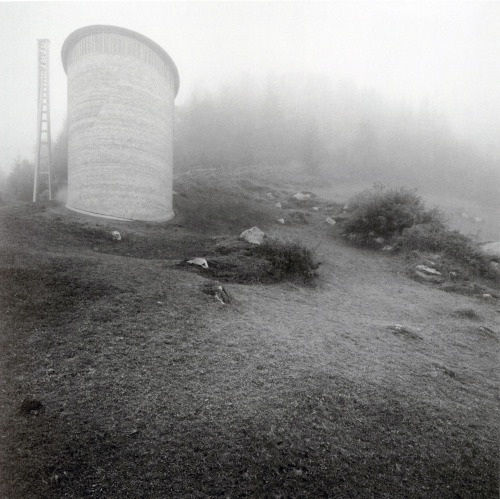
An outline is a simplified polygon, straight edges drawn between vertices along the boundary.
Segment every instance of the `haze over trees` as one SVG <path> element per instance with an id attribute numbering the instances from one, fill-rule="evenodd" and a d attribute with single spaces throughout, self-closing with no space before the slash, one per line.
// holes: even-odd
<path id="1" fill-rule="evenodd" d="M 363 179 L 371 184 L 376 181 L 414 186 L 429 192 L 494 200 L 496 188 L 500 179 L 492 158 L 471 143 L 458 137 L 448 124 L 445 116 L 425 101 L 416 109 L 402 102 L 392 102 L 373 89 L 358 88 L 354 82 L 342 81 L 334 83 L 326 79 L 301 74 L 271 75 L 262 85 L 243 78 L 238 82 L 213 92 L 201 91 L 194 93 L 187 105 L 176 108 L 175 151 L 175 167 L 180 172 L 197 166 L 208 167 L 260 164 L 265 165 L 299 163 L 310 173 L 351 182 Z"/>
<path id="2" fill-rule="evenodd" d="M 391 101 L 373 89 L 359 88 L 355 83 L 347 81 L 333 82 L 326 78 L 300 73 L 292 73 L 285 75 L 270 74 L 263 80 L 257 82 L 246 76 L 212 91 L 201 89 L 194 92 L 187 103 L 177 106 L 175 115 L 174 152 L 175 174 L 195 168 L 289 165 L 292 172 L 298 168 L 310 174 L 336 182 L 372 184 L 376 182 L 414 187 L 425 193 L 479 200 L 484 204 L 495 203 L 500 177 L 492 156 L 453 132 L 444 115 L 425 100 L 417 109 L 403 102 Z M 53 178 L 57 187 L 67 183 L 67 134 L 65 125 L 53 146 Z M 17 198 L 25 199 L 31 187 L 21 188 L 21 184 L 32 181 L 27 173 L 26 160 L 15 160 L 6 188 Z"/>

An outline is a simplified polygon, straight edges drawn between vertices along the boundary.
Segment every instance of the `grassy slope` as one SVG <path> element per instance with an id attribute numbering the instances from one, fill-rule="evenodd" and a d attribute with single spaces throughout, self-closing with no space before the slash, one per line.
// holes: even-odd
<path id="1" fill-rule="evenodd" d="M 201 291 L 206 280 L 196 272 L 179 271 L 169 260 L 203 255 L 213 242 L 209 226 L 191 234 L 192 212 L 165 225 L 121 224 L 81 217 L 51 205 L 44 209 L 28 205 L 2 208 L 1 287 L 1 474 L 0 497 L 240 497 L 497 497 L 498 455 L 498 302 L 450 294 L 406 278 L 402 263 L 393 257 L 349 247 L 330 233 L 321 214 L 313 214 L 312 224 L 300 226 L 268 225 L 267 232 L 280 237 L 297 237 L 316 247 L 322 263 L 318 286 L 226 284 L 236 301 L 225 306 Z M 43 402 L 44 412 L 24 414 L 19 409 L 27 396 Z M 122 231 L 123 241 L 114 244 L 107 235 L 112 228 Z M 473 308 L 479 320 L 456 312 Z M 411 333 L 391 330 L 393 324 L 403 324 Z M 232 220 L 231 233 L 241 229 Z"/>

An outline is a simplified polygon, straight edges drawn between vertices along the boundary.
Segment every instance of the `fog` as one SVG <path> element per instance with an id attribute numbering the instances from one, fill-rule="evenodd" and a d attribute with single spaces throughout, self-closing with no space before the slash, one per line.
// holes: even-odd
<path id="1" fill-rule="evenodd" d="M 300 163 L 318 172 L 330 171 L 341 177 L 385 178 L 429 187 L 434 191 L 472 192 L 475 196 L 493 199 L 499 180 L 500 82 L 500 4 L 495 2 L 368 2 L 127 2 L 0 2 L 0 31 L 2 54 L 0 61 L 0 171 L 7 172 L 15 156 L 32 159 L 36 140 L 37 38 L 51 39 L 51 111 L 53 140 L 61 133 L 66 112 L 66 77 L 59 58 L 64 39 L 77 28 L 92 24 L 111 24 L 138 31 L 161 45 L 175 61 L 180 75 L 180 91 L 177 98 L 176 168 L 188 168 L 200 164 L 275 163 Z"/>

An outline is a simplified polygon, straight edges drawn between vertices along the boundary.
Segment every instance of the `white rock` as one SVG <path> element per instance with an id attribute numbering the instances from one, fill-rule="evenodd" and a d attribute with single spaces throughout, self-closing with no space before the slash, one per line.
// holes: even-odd
<path id="1" fill-rule="evenodd" d="M 275 205 L 275 207 L 281 209 L 282 207 L 282 206 L 281 202 L 276 202 Z"/>
<path id="2" fill-rule="evenodd" d="M 482 251 L 487 255 L 491 256 L 500 257 L 500 241 L 498 242 L 493 242 L 482 245 Z"/>
<path id="3" fill-rule="evenodd" d="M 265 237 L 265 234 L 257 227 L 253 227 L 247 230 L 246 230 L 240 234 L 239 238 L 244 240 L 250 243 L 260 245 Z"/>
<path id="4" fill-rule="evenodd" d="M 120 241 L 121 239 L 121 235 L 119 231 L 112 231 L 111 233 L 112 239 L 116 241 Z"/>
<path id="5" fill-rule="evenodd" d="M 373 241 L 380 245 L 383 245 L 385 241 L 384 238 L 380 237 L 377 238 Z"/>
<path id="6" fill-rule="evenodd" d="M 319 211 L 319 207 L 316 206 L 311 209 L 314 211 Z"/>
<path id="7" fill-rule="evenodd" d="M 393 251 L 393 246 L 387 245 L 388 246 L 384 246 L 382 249 L 382 251 L 386 251 L 388 252 Z"/>
<path id="8" fill-rule="evenodd" d="M 277 222 L 281 224 L 285 224 L 285 220 L 282 218 L 278 219 L 277 218 Z"/>
<path id="9" fill-rule="evenodd" d="M 441 273 L 435 269 L 428 267 L 424 265 L 419 265 L 415 268 L 419 271 L 423 272 L 427 274 L 434 275 L 441 275 Z"/>
<path id="10" fill-rule="evenodd" d="M 335 220 L 331 219 L 333 218 L 327 217 L 325 220 L 326 223 L 333 226 L 334 225 L 336 224 Z"/>
<path id="11" fill-rule="evenodd" d="M 301 201 L 305 200 L 310 199 L 311 195 L 312 194 L 299 192 L 297 193 L 295 193 L 292 197 L 297 200 Z"/>
<path id="12" fill-rule="evenodd" d="M 200 266 L 206 269 L 207 267 L 208 269 L 208 264 L 206 260 L 207 259 L 199 258 L 198 257 L 187 261 L 188 264 L 191 264 Z"/>
<path id="13" fill-rule="evenodd" d="M 482 298 L 488 299 L 492 298 L 492 295 L 487 293 L 486 293 L 482 295 L 484 297 Z"/>

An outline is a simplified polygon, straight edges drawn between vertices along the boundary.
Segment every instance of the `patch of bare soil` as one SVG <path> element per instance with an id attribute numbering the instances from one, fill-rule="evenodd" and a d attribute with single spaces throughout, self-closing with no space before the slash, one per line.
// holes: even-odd
<path id="1" fill-rule="evenodd" d="M 212 255 L 213 263 L 225 255 L 220 249 L 248 226 L 214 224 L 214 230 L 192 230 L 192 214 L 180 211 L 177 218 L 166 224 L 128 224 L 83 217 L 53 204 L 0 207 L 1 402 L 0 407 L 0 496 L 12 498 L 45 497 L 498 497 L 498 402 L 499 300 L 456 294 L 407 278 L 405 262 L 396 257 L 350 246 L 325 223 L 326 203 L 319 212 L 306 207 L 308 223 L 277 224 L 273 204 L 255 182 L 251 204 L 261 214 L 269 205 L 266 233 L 282 240 L 299 240 L 315 250 L 322 264 L 315 287 L 292 282 L 271 285 L 224 282 L 224 287 L 233 299 L 224 304 L 207 291 L 221 276 L 178 268 L 179 261 Z M 122 241 L 112 241 L 111 230 L 121 231 Z"/>

